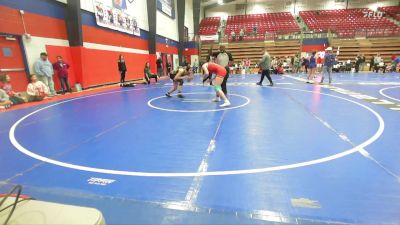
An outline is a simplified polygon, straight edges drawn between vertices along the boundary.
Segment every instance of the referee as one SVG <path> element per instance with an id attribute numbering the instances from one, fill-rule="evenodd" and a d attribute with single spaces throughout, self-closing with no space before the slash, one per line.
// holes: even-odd
<path id="1" fill-rule="evenodd" d="M 229 73 L 230 69 L 229 68 L 233 63 L 233 59 L 231 53 L 227 52 L 226 53 L 226 49 L 224 45 L 220 45 L 219 48 L 219 52 L 216 52 L 212 54 L 216 61 L 216 63 L 226 68 L 227 73 L 221 85 L 223 91 L 226 96 L 227 94 L 227 89 L 226 87 L 227 81 L 229 77 Z"/>

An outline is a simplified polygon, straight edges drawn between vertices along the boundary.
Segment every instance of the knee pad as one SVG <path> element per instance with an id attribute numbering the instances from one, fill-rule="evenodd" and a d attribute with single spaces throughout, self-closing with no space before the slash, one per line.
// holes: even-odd
<path id="1" fill-rule="evenodd" d="M 215 85 L 214 87 L 215 91 L 222 91 L 222 89 L 220 85 Z"/>

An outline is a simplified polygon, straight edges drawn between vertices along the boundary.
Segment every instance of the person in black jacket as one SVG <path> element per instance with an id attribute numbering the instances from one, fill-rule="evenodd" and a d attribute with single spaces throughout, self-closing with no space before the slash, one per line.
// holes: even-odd
<path id="1" fill-rule="evenodd" d="M 167 76 L 170 76 L 171 71 L 172 67 L 171 63 L 167 60 L 166 66 L 167 72 Z"/>
<path id="2" fill-rule="evenodd" d="M 355 73 L 358 73 L 360 68 L 360 66 L 362 62 L 362 58 L 358 55 L 356 58 L 355 67 Z"/>
<path id="3" fill-rule="evenodd" d="M 370 66 L 369 71 L 371 71 L 374 65 L 374 56 L 372 56 L 370 60 Z"/>
<path id="4" fill-rule="evenodd" d="M 164 73 L 163 62 L 160 56 L 156 61 L 157 69 L 157 73 L 158 77 L 160 77 L 164 76 Z"/>
<path id="5" fill-rule="evenodd" d="M 125 61 L 123 55 L 119 55 L 118 65 L 118 69 L 120 74 L 120 85 L 121 87 L 124 86 L 125 82 L 125 76 L 127 69 Z"/>

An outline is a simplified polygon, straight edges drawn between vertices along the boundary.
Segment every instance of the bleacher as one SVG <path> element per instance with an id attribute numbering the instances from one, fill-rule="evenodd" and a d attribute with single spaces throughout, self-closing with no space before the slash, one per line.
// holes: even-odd
<path id="1" fill-rule="evenodd" d="M 357 8 L 355 9 L 344 9 L 330 10 L 308 11 L 301 11 L 299 14 L 309 29 L 315 32 L 328 32 L 329 29 L 332 32 L 336 32 L 339 37 L 354 37 L 357 31 L 364 30 L 367 32 L 367 36 L 392 36 L 399 33 L 400 29 L 395 23 L 384 17 L 369 17 L 365 16 L 367 12 L 373 12 L 365 8 Z"/>
<path id="2" fill-rule="evenodd" d="M 226 50 L 232 54 L 235 63 L 239 64 L 246 59 L 251 59 L 251 65 L 253 66 L 260 60 L 264 53 L 265 48 L 269 52 L 271 56 L 282 57 L 293 56 L 300 52 L 300 40 L 288 40 L 286 41 L 264 42 L 236 42 L 230 43 L 226 45 Z M 204 61 L 206 60 L 209 50 L 211 46 L 207 44 L 202 45 L 201 52 L 201 60 Z M 218 52 L 218 45 L 213 45 L 213 52 Z"/>
<path id="3" fill-rule="evenodd" d="M 205 17 L 201 22 L 199 28 L 199 35 L 215 35 L 217 32 L 220 25 L 220 22 L 221 18 L 219 17 Z"/>
<path id="4" fill-rule="evenodd" d="M 384 61 L 388 63 L 391 62 L 391 57 L 394 55 L 400 55 L 400 37 L 383 37 L 379 38 L 357 39 L 333 39 L 332 44 L 335 55 L 338 48 L 340 46 L 338 58 L 341 62 L 349 59 L 354 61 L 355 57 L 362 54 L 367 58 L 367 62 L 369 62 L 370 58 L 378 53 L 379 53 Z"/>
<path id="5" fill-rule="evenodd" d="M 255 14 L 247 15 L 229 16 L 227 22 L 225 33 L 226 34 L 230 35 L 233 30 L 238 37 L 241 29 L 244 28 L 246 34 L 247 34 L 244 38 L 245 41 L 249 41 L 264 40 L 265 34 L 267 32 L 275 34 L 287 34 L 296 32 L 300 32 L 300 29 L 290 12 L 284 12 L 280 13 L 275 13 Z M 252 35 L 253 27 L 256 27 L 257 29 L 256 35 Z M 230 42 L 232 37 L 229 37 Z"/>
<path id="6" fill-rule="evenodd" d="M 371 10 L 365 9 L 341 9 L 339 10 L 303 11 L 299 14 L 310 30 L 316 33 L 328 33 L 328 30 L 336 34 L 336 38 L 330 39 L 330 44 L 334 49 L 334 53 L 340 47 L 339 60 L 343 61 L 349 59 L 353 61 L 357 55 L 362 54 L 366 56 L 367 60 L 379 53 L 385 62 L 390 62 L 393 55 L 400 55 L 400 27 L 391 20 L 384 17 L 364 17 Z M 270 13 L 263 14 L 232 16 L 228 17 L 225 33 L 229 38 L 222 39 L 226 46 L 227 50 L 232 53 L 235 63 L 239 63 L 246 58 L 251 59 L 253 66 L 262 56 L 265 48 L 272 56 L 282 57 L 293 56 L 301 51 L 301 38 L 290 40 L 290 35 L 286 35 L 289 39 L 281 39 L 276 36 L 280 34 L 291 34 L 295 32 L 299 32 L 300 28 L 290 13 Z M 233 41 L 230 36 L 230 32 L 234 31 L 237 39 L 242 28 L 246 28 L 246 35 L 242 41 Z M 201 57 L 203 61 L 205 60 L 211 43 L 207 43 L 203 42 L 201 49 Z M 379 10 L 386 10 L 391 12 L 391 16 L 396 15 L 398 7 L 384 7 Z M 273 33 L 275 38 L 265 41 L 265 32 Z M 254 26 L 258 27 L 256 35 L 251 34 Z M 219 44 L 213 44 L 215 52 Z M 358 36 L 355 34 L 360 34 L 360 29 L 362 34 Z"/>
<path id="7" fill-rule="evenodd" d="M 379 7 L 378 10 L 384 12 L 398 21 L 400 21 L 400 6 L 389 6 L 387 7 Z"/>

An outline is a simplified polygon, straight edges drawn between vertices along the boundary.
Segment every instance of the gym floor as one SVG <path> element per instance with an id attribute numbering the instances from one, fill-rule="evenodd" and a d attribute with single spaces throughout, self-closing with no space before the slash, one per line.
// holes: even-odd
<path id="1" fill-rule="evenodd" d="M 76 97 L 0 113 L 0 192 L 7 192 L 14 184 L 23 184 L 24 194 L 43 200 L 98 208 L 102 211 L 108 224 L 372 224 L 400 224 L 400 75 L 392 73 L 380 74 L 369 73 L 351 74 L 333 74 L 332 86 L 305 84 L 305 75 L 273 75 L 274 87 L 256 86 L 259 75 L 231 75 L 228 85 L 232 106 L 222 109 L 209 100 L 213 97 L 213 87 L 201 85 L 199 77 L 184 85 L 185 98 L 167 98 L 163 95 L 170 87 L 171 81 L 163 81 L 157 85 L 101 90 L 86 96 Z"/>

